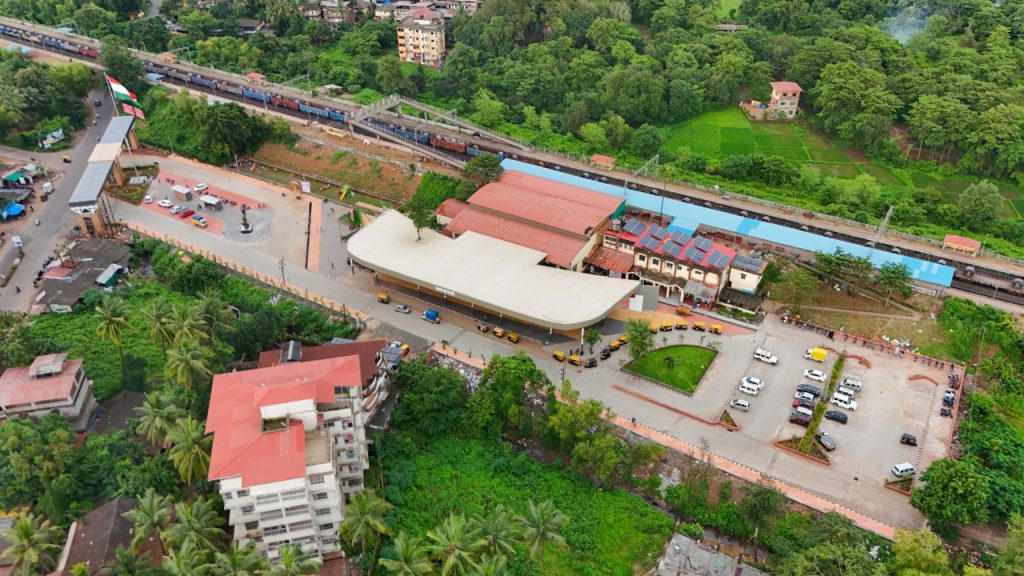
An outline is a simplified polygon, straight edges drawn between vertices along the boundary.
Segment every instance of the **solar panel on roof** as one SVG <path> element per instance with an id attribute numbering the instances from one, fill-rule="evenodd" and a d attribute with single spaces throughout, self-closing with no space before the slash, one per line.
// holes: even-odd
<path id="1" fill-rule="evenodd" d="M 642 233 L 645 228 L 645 225 L 637 219 L 630 219 L 626 224 L 623 229 L 628 233 L 634 235 L 638 235 Z"/>
<path id="2" fill-rule="evenodd" d="M 713 251 L 708 258 L 708 265 L 721 270 L 725 268 L 729 261 L 728 257 L 720 252 L 716 251 Z"/>
<path id="3" fill-rule="evenodd" d="M 654 238 L 648 235 L 640 240 L 640 246 L 648 250 L 656 250 L 658 246 L 659 242 Z"/>
<path id="4" fill-rule="evenodd" d="M 763 264 L 762 260 L 756 258 L 745 256 L 736 256 L 733 261 L 733 267 L 744 270 L 755 272 L 759 271 Z"/>
<path id="5" fill-rule="evenodd" d="M 709 251 L 713 245 L 712 241 L 705 237 L 700 236 L 696 236 L 693 240 L 693 245 L 699 249 L 705 252 Z"/>
<path id="6" fill-rule="evenodd" d="M 665 237 L 667 233 L 666 229 L 658 225 L 652 225 L 648 233 L 653 237 L 659 240 Z"/>
<path id="7" fill-rule="evenodd" d="M 663 248 L 665 253 L 672 257 L 678 257 L 679 253 L 682 251 L 683 247 L 675 242 L 666 242 Z"/>
<path id="8" fill-rule="evenodd" d="M 681 232 L 675 231 L 671 233 L 670 237 L 672 241 L 677 243 L 681 245 L 685 245 L 689 240 L 689 236 Z"/>
<path id="9" fill-rule="evenodd" d="M 705 253 L 695 247 L 689 247 L 684 254 L 685 259 L 695 262 L 699 262 L 703 260 Z"/>

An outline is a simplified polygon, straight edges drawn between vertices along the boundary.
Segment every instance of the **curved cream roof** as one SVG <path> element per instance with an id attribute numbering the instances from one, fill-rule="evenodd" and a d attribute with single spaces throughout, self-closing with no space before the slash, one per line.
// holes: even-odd
<path id="1" fill-rule="evenodd" d="M 640 284 L 636 281 L 611 278 L 568 271 L 540 265 L 545 253 L 469 231 L 455 240 L 428 229 L 421 230 L 422 239 L 418 241 L 415 228 L 410 219 L 396 210 L 388 210 L 349 239 L 348 252 L 355 261 L 377 271 L 446 295 L 461 302 L 472 303 L 526 323 L 556 330 L 570 330 L 582 328 L 600 321 L 625 298 L 633 293 Z"/>

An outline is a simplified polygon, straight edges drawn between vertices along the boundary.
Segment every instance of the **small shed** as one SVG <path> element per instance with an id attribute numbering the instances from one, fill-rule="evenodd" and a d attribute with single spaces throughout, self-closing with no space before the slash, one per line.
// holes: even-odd
<path id="1" fill-rule="evenodd" d="M 591 156 L 590 161 L 591 165 L 597 167 L 609 170 L 613 169 L 616 162 L 616 158 L 604 155 L 596 154 Z"/>
<path id="2" fill-rule="evenodd" d="M 257 83 L 263 83 L 266 77 L 262 74 L 257 72 L 251 72 L 245 75 L 249 82 Z"/>
<path id="3" fill-rule="evenodd" d="M 982 244 L 976 240 L 957 235 L 947 234 L 944 238 L 942 249 L 944 250 L 948 249 L 957 252 L 977 256 L 980 251 Z"/>
<path id="4" fill-rule="evenodd" d="M 108 288 L 112 288 L 117 282 L 117 275 L 123 268 L 121 265 L 112 263 L 98 276 L 95 282 L 98 285 Z"/>

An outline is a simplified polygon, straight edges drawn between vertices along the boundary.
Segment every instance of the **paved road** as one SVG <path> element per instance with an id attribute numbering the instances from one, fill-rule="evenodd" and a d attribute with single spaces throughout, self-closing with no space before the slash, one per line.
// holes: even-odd
<path id="1" fill-rule="evenodd" d="M 592 370 L 570 368 L 566 374 L 583 396 L 599 399 L 625 418 L 635 417 L 646 427 L 691 445 L 700 445 L 700 438 L 706 438 L 715 454 L 757 474 L 762 473 L 828 501 L 872 518 L 871 530 L 883 525 L 913 528 L 922 525 L 922 518 L 908 503 L 905 497 L 884 489 L 875 481 L 859 480 L 838 470 L 807 461 L 775 449 L 764 441 L 701 423 L 623 392 L 619 387 L 653 397 L 667 404 L 686 408 L 677 394 L 625 378 L 611 363 Z M 517 350 L 504 341 L 479 334 L 471 322 L 447 314 L 443 323 L 436 325 L 422 321 L 417 314 L 403 315 L 393 312 L 392 305 L 377 304 L 370 275 L 361 273 L 342 275 L 332 279 L 329 273 L 317 273 L 295 266 L 286 268 L 287 282 L 300 292 L 307 291 L 367 314 L 367 329 L 377 336 L 410 339 L 415 347 L 445 339 L 455 348 L 478 357 L 513 353 Z M 122 204 L 118 211 L 123 221 L 162 236 L 172 238 L 271 278 L 278 278 L 277 258 L 258 245 L 246 246 L 203 232 L 177 220 L 141 207 Z M 561 376 L 562 364 L 556 363 L 540 350 L 527 347 L 527 351 L 537 354 L 537 363 L 556 382 Z M 764 335 L 739 336 L 748 347 L 755 347 Z M 164 159 L 160 165 L 170 164 L 174 159 Z M 414 309 L 422 309 L 423 305 L 413 302 Z"/>
<path id="2" fill-rule="evenodd" d="M 7 286 L 0 291 L 0 310 L 27 311 L 31 304 L 32 292 L 32 280 L 42 261 L 48 256 L 53 255 L 56 248 L 70 232 L 74 224 L 74 216 L 68 208 L 67 203 L 85 168 L 96 141 L 108 124 L 112 113 L 109 100 L 102 91 L 98 90 L 89 95 L 90 111 L 97 111 L 103 116 L 95 126 L 91 125 L 84 131 L 76 135 L 78 141 L 72 149 L 53 153 L 37 153 L 8 148 L 0 148 L 0 155 L 28 163 L 32 157 L 52 171 L 62 171 L 63 175 L 54 181 L 55 191 L 47 202 L 35 201 L 31 204 L 35 211 L 27 214 L 20 234 L 24 244 L 23 264 L 18 269 Z M 9 241 L 0 248 L 0 264 L 14 259 L 17 250 Z M 103 106 L 97 109 L 90 104 L 96 98 L 102 98 Z M 66 155 L 72 159 L 70 164 L 63 163 L 61 158 Z M 39 226 L 32 225 L 35 218 L 41 222 Z M 20 295 L 15 291 L 16 286 L 22 289 Z"/>

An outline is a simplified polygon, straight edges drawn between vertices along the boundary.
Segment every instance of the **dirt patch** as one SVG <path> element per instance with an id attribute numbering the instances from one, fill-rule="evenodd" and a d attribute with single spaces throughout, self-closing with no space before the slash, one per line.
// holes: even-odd
<path id="1" fill-rule="evenodd" d="M 907 311 L 892 305 L 886 307 L 885 302 L 859 296 L 852 295 L 847 292 L 830 287 L 823 283 L 814 299 L 814 305 L 844 309 L 852 311 L 883 313 L 897 315 L 909 315 Z"/>
<path id="2" fill-rule="evenodd" d="M 321 145 L 307 140 L 300 140 L 293 148 L 280 144 L 267 144 L 254 157 L 258 160 L 279 166 L 300 174 L 307 174 L 346 184 L 358 190 L 364 190 L 374 194 L 402 202 L 411 198 L 419 182 L 419 175 L 408 167 L 401 167 L 394 164 L 378 161 L 340 149 Z"/>
<path id="3" fill-rule="evenodd" d="M 935 320 L 941 312 L 942 301 L 916 295 L 911 301 L 914 306 L 924 311 L 916 319 L 898 316 L 890 318 L 824 310 L 804 309 L 800 317 L 807 321 L 842 330 L 849 334 L 880 340 L 882 336 L 908 341 L 920 349 L 920 353 L 937 358 L 949 359 L 946 350 L 949 335 L 939 327 Z M 842 337 L 837 333 L 836 338 L 837 346 L 842 346 Z M 903 311 L 892 311 L 897 314 Z"/>

